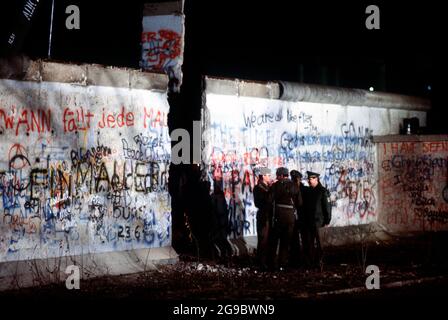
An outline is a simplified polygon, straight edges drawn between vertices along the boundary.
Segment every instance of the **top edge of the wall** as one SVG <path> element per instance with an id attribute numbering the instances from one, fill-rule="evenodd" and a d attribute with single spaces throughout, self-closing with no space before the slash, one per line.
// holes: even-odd
<path id="1" fill-rule="evenodd" d="M 66 83 L 87 86 L 103 86 L 134 89 L 140 89 L 166 92 L 168 87 L 168 78 L 166 74 L 145 72 L 135 69 L 129 69 L 106 66 L 94 64 L 74 64 L 50 61 L 38 60 L 30 60 L 21 56 L 12 60 L 4 61 L 0 61 L 0 78 L 26 81 Z"/>
<path id="2" fill-rule="evenodd" d="M 276 82 L 263 82 L 249 81 L 236 79 L 232 79 L 209 77 L 205 77 L 206 87 L 206 93 L 211 93 L 227 95 L 254 97 L 269 99 L 279 99 L 280 95 L 280 85 Z"/>
<path id="3" fill-rule="evenodd" d="M 448 141 L 448 135 L 444 134 L 434 135 L 436 134 L 426 135 L 422 135 L 413 134 L 409 135 L 391 135 L 377 136 L 373 136 L 373 142 L 376 143 L 400 142 L 423 142 L 444 141 Z"/>
<path id="4" fill-rule="evenodd" d="M 153 16 L 162 15 L 181 14 L 184 10 L 184 0 L 179 0 L 177 1 L 169 1 L 153 3 L 145 3 L 143 6 L 143 16 Z"/>
<path id="5" fill-rule="evenodd" d="M 376 108 L 397 109 L 417 111 L 429 111 L 432 105 L 428 99 L 391 93 L 379 92 L 372 92 L 361 89 L 334 87 L 310 84 L 286 82 L 284 81 L 260 82 L 236 79 L 210 77 L 206 77 L 206 92 L 209 93 L 275 99 L 297 102 L 297 101 L 332 104 L 346 106 L 359 106 Z"/>

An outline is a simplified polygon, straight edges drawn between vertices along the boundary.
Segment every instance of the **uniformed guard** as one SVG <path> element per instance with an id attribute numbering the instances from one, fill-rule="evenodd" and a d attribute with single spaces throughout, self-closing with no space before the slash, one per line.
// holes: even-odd
<path id="1" fill-rule="evenodd" d="M 303 214 L 303 205 L 298 208 L 296 215 L 296 220 L 294 226 L 292 240 L 290 250 L 290 259 L 289 263 L 291 267 L 299 267 L 301 260 L 301 240 L 300 235 L 299 216 Z M 291 170 L 290 175 L 292 182 L 299 188 L 303 201 L 305 201 L 306 195 L 306 191 L 307 187 L 301 182 L 303 175 L 299 171 L 295 170 Z"/>
<path id="2" fill-rule="evenodd" d="M 268 241 L 270 226 L 270 220 L 272 213 L 272 204 L 270 197 L 269 189 L 271 180 L 270 176 L 271 170 L 265 167 L 258 168 L 258 182 L 253 191 L 255 205 L 258 209 L 257 216 L 257 256 L 259 264 L 262 269 L 267 269 Z"/>
<path id="3" fill-rule="evenodd" d="M 301 234 L 305 263 L 307 267 L 314 266 L 321 266 L 322 260 L 322 250 L 319 232 L 319 228 L 323 227 L 329 224 L 331 220 L 331 206 L 329 200 L 330 195 L 327 189 L 320 183 L 319 174 L 308 170 L 307 173 L 309 188 L 304 199 L 303 214 L 300 218 Z"/>
<path id="4" fill-rule="evenodd" d="M 274 268 L 276 267 L 276 262 L 279 270 L 283 270 L 287 267 L 290 247 L 296 218 L 295 213 L 302 204 L 302 199 L 299 188 L 289 179 L 289 170 L 283 167 L 279 167 L 276 172 L 277 180 L 272 186 L 270 191 L 273 204 L 272 229 L 270 240 L 270 266 Z M 276 261 L 277 251 L 278 245 L 279 247 L 278 261 Z"/>

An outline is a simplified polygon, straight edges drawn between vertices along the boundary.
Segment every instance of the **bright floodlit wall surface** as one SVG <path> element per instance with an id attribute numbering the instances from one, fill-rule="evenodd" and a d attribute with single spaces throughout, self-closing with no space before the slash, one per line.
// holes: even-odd
<path id="1" fill-rule="evenodd" d="M 33 82 L 9 80 L 0 80 L 0 261 L 7 261 L 166 246 L 171 245 L 171 210 L 167 184 L 171 149 L 167 123 L 169 108 L 166 98 L 166 94 L 149 90 L 96 86 L 84 86 L 53 82 Z"/>
<path id="2" fill-rule="evenodd" d="M 397 134 L 403 118 L 418 117 L 421 125 L 426 124 L 426 112 L 392 109 L 303 102 L 293 102 L 271 99 L 207 93 L 203 115 L 203 162 L 210 180 L 222 179 L 226 198 L 230 207 L 231 237 L 256 235 L 256 209 L 253 199 L 253 187 L 258 182 L 253 170 L 257 167 L 266 166 L 270 168 L 275 179 L 275 170 L 280 166 L 298 170 L 303 173 L 305 179 L 307 170 L 321 173 L 321 183 L 329 189 L 333 208 L 331 226 L 344 226 L 370 223 L 378 220 L 379 211 L 378 188 L 378 170 L 377 151 L 372 139 L 373 135 Z"/>
<path id="3" fill-rule="evenodd" d="M 142 47 L 142 55 L 140 64 L 143 69 L 154 71 L 163 71 L 167 72 L 170 70 L 177 71 L 182 66 L 183 36 L 183 15 L 162 15 L 158 16 L 143 16 Z"/>

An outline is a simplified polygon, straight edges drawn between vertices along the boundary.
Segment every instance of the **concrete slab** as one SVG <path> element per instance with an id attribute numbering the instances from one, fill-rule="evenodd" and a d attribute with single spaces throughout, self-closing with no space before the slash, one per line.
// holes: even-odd
<path id="1" fill-rule="evenodd" d="M 130 78 L 129 71 L 123 69 L 113 68 L 104 68 L 103 66 L 95 65 L 87 65 L 87 84 L 90 85 L 104 86 L 115 87 L 121 87 L 126 88 L 130 87 Z"/>
<path id="2" fill-rule="evenodd" d="M 178 259 L 178 255 L 172 247 L 162 247 L 160 248 L 141 249 L 126 251 L 90 254 L 44 259 L 37 259 L 33 260 L 4 262 L 0 263 L 0 291 L 11 289 L 15 289 L 33 286 L 64 282 L 71 273 L 65 274 L 67 266 L 74 265 L 79 267 L 82 283 L 82 279 L 111 275 L 121 275 L 146 271 L 156 269 L 158 265 L 177 263 Z"/>
<path id="3" fill-rule="evenodd" d="M 87 65 L 78 65 L 61 63 L 51 62 L 42 62 L 41 67 L 41 80 L 44 81 L 54 82 L 71 83 L 85 85 L 87 77 Z"/>

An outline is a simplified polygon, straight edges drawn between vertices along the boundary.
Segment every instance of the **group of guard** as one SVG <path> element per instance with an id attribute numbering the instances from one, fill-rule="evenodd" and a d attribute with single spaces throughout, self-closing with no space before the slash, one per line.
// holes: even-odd
<path id="1" fill-rule="evenodd" d="M 307 171 L 308 187 L 302 183 L 302 174 L 296 170 L 289 171 L 286 167 L 281 167 L 276 170 L 276 181 L 271 181 L 271 172 L 269 168 L 263 167 L 258 169 L 258 182 L 254 189 L 254 199 L 255 205 L 258 209 L 257 216 L 257 231 L 258 235 L 257 252 L 258 261 L 262 269 L 273 270 L 283 270 L 287 268 L 302 267 L 306 268 L 319 267 L 322 262 L 322 251 L 319 233 L 319 228 L 326 226 L 331 222 L 331 207 L 328 190 L 320 182 L 320 178 L 318 173 Z"/>

